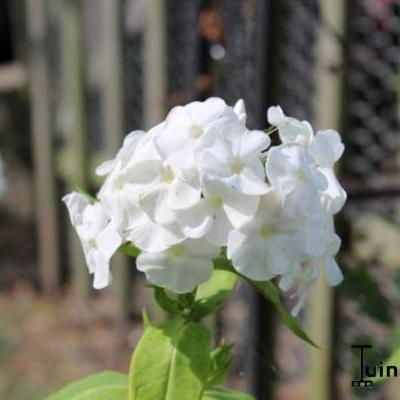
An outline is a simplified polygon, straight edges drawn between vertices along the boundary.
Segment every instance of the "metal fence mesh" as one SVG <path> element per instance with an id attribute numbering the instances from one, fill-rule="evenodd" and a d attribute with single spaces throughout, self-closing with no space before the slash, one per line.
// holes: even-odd
<path id="1" fill-rule="evenodd" d="M 167 91 L 168 95 L 167 102 L 168 107 L 178 104 L 183 104 L 194 99 L 195 94 L 195 81 L 198 70 L 198 53 L 199 49 L 198 26 L 198 18 L 200 10 L 200 0 L 190 1 L 178 0 L 171 2 L 166 2 L 167 50 Z"/>
<path id="2" fill-rule="evenodd" d="M 278 100 L 282 107 L 286 113 L 300 119 L 312 120 L 313 115 L 312 108 L 312 102 L 314 91 L 314 78 L 316 31 L 320 22 L 319 13 L 319 0 L 301 0 L 294 2 L 283 2 L 280 12 L 280 28 L 278 55 L 278 59 L 277 74 L 279 78 L 279 87 L 276 88 Z"/>
<path id="3" fill-rule="evenodd" d="M 399 145 L 399 93 L 400 87 L 398 78 L 399 74 L 400 53 L 399 49 L 400 39 L 400 2 L 396 0 L 392 1 L 380 1 L 374 2 L 363 0 L 356 0 L 349 5 L 348 21 L 346 83 L 346 105 L 344 110 L 346 121 L 346 134 L 347 150 L 344 160 L 345 173 L 351 176 L 367 177 L 376 174 L 392 173 L 398 170 L 397 158 Z"/>

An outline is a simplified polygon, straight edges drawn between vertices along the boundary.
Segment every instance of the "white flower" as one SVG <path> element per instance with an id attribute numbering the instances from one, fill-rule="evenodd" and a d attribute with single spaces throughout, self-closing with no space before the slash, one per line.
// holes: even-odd
<path id="1" fill-rule="evenodd" d="M 299 299 L 296 304 L 292 310 L 292 315 L 297 316 L 305 304 L 306 299 L 315 283 L 319 277 L 319 269 L 313 264 L 308 263 L 304 262 L 303 264 L 296 264 L 289 272 L 282 276 L 279 283 L 279 287 L 284 291 L 289 291 L 292 287 L 296 287 L 296 290 L 291 297 L 293 298 L 295 297 Z"/>
<path id="2" fill-rule="evenodd" d="M 210 147 L 203 151 L 199 161 L 200 176 L 218 179 L 231 189 L 247 195 L 260 195 L 266 193 L 268 188 L 265 182 L 265 175 L 260 156 L 262 151 L 268 148 L 270 144 L 270 139 L 263 131 L 248 131 L 242 126 L 238 125 L 229 135 L 219 135 Z"/>
<path id="3" fill-rule="evenodd" d="M 287 117 L 283 112 L 280 106 L 273 106 L 268 109 L 267 113 L 268 121 L 272 125 L 278 127 L 279 135 L 282 143 L 291 143 L 308 144 L 313 136 L 313 130 L 310 124 L 306 121 L 300 121 L 296 119 L 291 117 Z"/>
<path id="4" fill-rule="evenodd" d="M 210 242 L 219 246 L 226 246 L 229 234 L 233 229 L 234 226 L 238 227 L 253 216 L 257 210 L 259 200 L 259 196 L 249 196 L 232 190 L 216 179 L 211 179 L 206 177 L 203 182 L 203 196 L 194 207 L 184 210 L 177 211 L 177 219 L 182 227 L 184 234 L 191 238 L 200 238 L 205 236 Z"/>
<path id="5" fill-rule="evenodd" d="M 130 182 L 127 172 L 127 166 L 132 160 L 138 145 L 144 136 L 144 132 L 140 131 L 135 131 L 126 136 L 121 148 L 113 160 L 106 161 L 96 168 L 96 173 L 101 176 L 108 175 L 98 194 L 98 197 L 102 203 L 104 210 L 110 217 L 117 228 L 123 230 L 129 222 L 129 213 L 136 196 L 136 189 Z"/>
<path id="6" fill-rule="evenodd" d="M 222 99 L 216 98 L 210 98 L 204 102 L 193 102 L 185 106 L 178 106 L 173 108 L 168 115 L 166 119 L 164 132 L 155 139 L 155 144 L 157 149 L 163 158 L 170 164 L 186 170 L 191 169 L 196 169 L 197 158 L 203 149 L 209 146 L 217 132 L 222 132 L 224 135 L 229 133 L 233 124 L 240 124 L 237 116 L 231 107 L 228 107 Z"/>
<path id="7" fill-rule="evenodd" d="M 309 153 L 316 163 L 321 167 L 332 168 L 335 162 L 339 160 L 342 155 L 344 151 L 344 146 L 341 140 L 340 136 L 336 130 L 328 130 L 318 131 L 316 135 L 312 139 L 310 142 L 309 149 L 308 148 Z"/>
<path id="8" fill-rule="evenodd" d="M 164 251 L 171 246 L 184 240 L 185 238 L 180 228 L 175 222 L 167 225 L 161 225 L 151 220 L 147 214 L 138 206 L 132 206 L 129 211 L 129 224 L 124 233 L 124 238 L 128 241 L 132 242 L 140 250 L 152 253 Z"/>
<path id="9" fill-rule="evenodd" d="M 335 214 L 339 212 L 343 207 L 347 199 L 347 193 L 340 184 L 332 168 L 320 168 L 321 173 L 324 175 L 328 183 L 327 187 L 321 194 L 321 202 L 324 209 L 327 213 L 331 214 Z"/>
<path id="10" fill-rule="evenodd" d="M 282 277 L 279 285 L 282 290 L 287 291 L 294 287 L 297 289 L 292 297 L 298 297 L 298 301 L 292 312 L 296 316 L 303 306 L 307 296 L 320 275 L 320 269 L 323 268 L 328 285 L 335 286 L 341 283 L 343 279 L 343 275 L 335 259 L 335 257 L 340 247 L 341 241 L 334 231 L 333 218 L 329 215 L 316 215 L 311 223 L 309 220 L 305 227 L 305 242 L 303 255 L 298 255 L 298 263 L 291 267 Z"/>
<path id="11" fill-rule="evenodd" d="M 324 175 L 319 171 L 317 166 L 301 145 L 294 143 L 290 143 L 271 148 L 269 151 L 266 166 L 266 170 L 267 176 L 272 186 L 278 190 L 282 196 L 284 206 L 288 213 L 293 216 L 304 215 L 310 215 L 321 207 L 320 192 L 326 190 L 328 185 L 327 181 Z"/>
<path id="12" fill-rule="evenodd" d="M 123 144 L 121 148 L 114 159 L 105 161 L 96 168 L 96 174 L 100 176 L 105 176 L 110 174 L 113 172 L 120 171 L 128 164 L 132 157 L 139 142 L 146 133 L 142 131 L 133 131 L 124 138 Z"/>
<path id="13" fill-rule="evenodd" d="M 213 264 L 212 259 L 216 257 L 219 253 L 219 248 L 210 244 L 209 242 L 203 239 L 197 240 L 188 239 L 183 242 L 173 246 L 165 251 L 157 253 L 141 253 L 136 260 L 136 264 L 138 269 L 146 274 L 147 279 L 152 283 L 158 286 L 169 289 L 176 293 L 188 293 L 194 290 L 196 286 L 208 280 L 211 276 L 213 268 Z"/>
<path id="14" fill-rule="evenodd" d="M 244 127 L 246 124 L 247 117 L 245 104 L 243 100 L 244 99 L 239 99 L 236 103 L 233 109 L 236 114 L 237 115 L 240 122 Z"/>
<path id="15" fill-rule="evenodd" d="M 281 108 L 277 107 L 270 107 L 268 111 L 268 119 L 270 123 L 278 127 L 281 140 L 286 144 L 297 144 L 302 146 L 303 150 L 314 162 L 318 170 L 325 178 L 328 186 L 324 189 L 319 188 L 321 203 L 327 212 L 333 214 L 339 212 L 343 206 L 347 198 L 346 193 L 339 183 L 333 170 L 334 163 L 338 161 L 342 155 L 344 150 L 344 146 L 337 131 L 331 129 L 318 131 L 314 137 L 312 128 L 307 121 L 300 121 L 294 118 L 288 117 L 284 114 Z M 315 191 L 311 198 L 310 208 L 314 208 L 317 205 Z M 310 196 L 311 192 L 309 191 L 305 193 Z M 301 205 L 297 208 L 302 209 Z"/>
<path id="16" fill-rule="evenodd" d="M 334 163 L 338 161 L 342 155 L 344 150 L 344 146 L 338 133 L 333 130 L 323 130 L 325 131 L 320 131 L 313 137 L 307 151 L 319 167 L 319 171 L 325 176 L 328 184 L 327 188 L 321 193 L 321 201 L 324 208 L 329 214 L 335 214 L 339 212 L 345 204 L 347 197 L 347 195 L 337 179 L 333 169 Z"/>
<path id="17" fill-rule="evenodd" d="M 294 288 L 299 299 L 293 312 L 298 313 L 308 293 L 323 269 L 330 285 L 338 284 L 343 278 L 335 259 L 341 241 L 335 233 L 333 215 L 342 209 L 347 196 L 334 174 L 334 165 L 342 155 L 344 147 L 338 133 L 332 130 L 318 131 L 315 136 L 309 123 L 286 116 L 280 107 L 271 107 L 268 111 L 268 121 L 278 128 L 282 144 L 269 148 L 271 140 L 265 132 L 246 129 L 246 108 L 242 99 L 231 108 L 220 98 L 211 98 L 203 102 L 195 102 L 172 109 L 166 119 L 146 132 L 138 131 L 128 134 L 115 158 L 100 165 L 95 172 L 106 178 L 97 196 L 100 201 L 92 204 L 83 196 L 75 192 L 64 197 L 72 222 L 81 240 L 90 272 L 95 274 L 94 287 L 105 287 L 110 282 L 109 260 L 122 242 L 130 242 L 142 251 L 137 260 L 138 269 L 144 272 L 150 282 L 178 293 L 189 293 L 198 285 L 208 280 L 213 270 L 213 258 L 218 256 L 221 247 L 227 247 L 227 256 L 237 271 L 250 279 L 264 281 L 282 275 L 280 283 L 283 290 Z"/>
<path id="18" fill-rule="evenodd" d="M 160 224 L 170 224 L 174 222 L 176 218 L 174 210 L 185 209 L 193 206 L 199 201 L 201 194 L 200 182 L 197 177 L 187 173 L 161 160 L 145 160 L 138 163 L 129 170 L 129 178 L 133 182 L 140 182 L 142 186 L 140 191 L 139 200 L 139 204 L 152 220 Z"/>
<path id="19" fill-rule="evenodd" d="M 67 206 L 72 224 L 75 228 L 81 241 L 84 252 L 87 265 L 90 273 L 94 274 L 94 280 L 93 284 L 94 288 L 99 289 L 106 287 L 111 281 L 111 275 L 109 269 L 109 263 L 111 258 L 122 242 L 121 237 L 105 213 L 100 203 L 91 204 L 84 196 L 77 192 L 73 192 L 63 197 L 63 200 Z"/>
<path id="20" fill-rule="evenodd" d="M 279 274 L 287 272 L 293 263 L 295 263 L 301 253 L 300 249 L 301 243 L 298 233 L 301 228 L 301 224 L 296 220 L 288 218 L 283 212 L 279 195 L 276 191 L 272 190 L 261 198 L 258 210 L 254 217 L 238 229 L 231 232 L 228 239 L 227 256 L 232 260 L 234 268 L 240 273 L 249 278 L 260 281 L 270 280 Z"/>

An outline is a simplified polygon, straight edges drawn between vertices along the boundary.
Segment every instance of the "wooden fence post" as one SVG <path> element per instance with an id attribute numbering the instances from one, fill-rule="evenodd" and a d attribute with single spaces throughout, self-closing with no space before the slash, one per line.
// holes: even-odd
<path id="1" fill-rule="evenodd" d="M 144 113 L 145 128 L 148 128 L 162 121 L 165 116 L 166 88 L 166 56 L 165 52 L 166 46 L 166 25 L 165 0 L 149 0 L 145 2 L 145 19 L 144 42 Z"/>
<path id="2" fill-rule="evenodd" d="M 31 44 L 30 57 L 30 85 L 31 107 L 31 123 L 33 138 L 33 153 L 35 176 L 36 220 L 38 231 L 39 265 L 41 285 L 45 294 L 55 294 L 58 288 L 59 280 L 59 255 L 57 206 L 58 202 L 55 181 L 55 171 L 53 159 L 53 145 L 51 123 L 52 112 L 51 108 L 49 80 L 49 70 L 46 47 L 47 37 L 46 0 L 28 0 L 26 4 L 29 40 Z"/>
<path id="3" fill-rule="evenodd" d="M 316 70 L 316 92 L 314 110 L 316 126 L 320 129 L 334 128 L 340 130 L 341 114 L 340 116 L 342 98 L 341 93 L 342 82 L 341 69 L 343 62 L 342 46 L 334 32 L 338 35 L 344 35 L 345 17 L 345 0 L 334 1 L 328 0 L 320 0 L 320 17 L 316 50 L 317 61 Z M 333 290 L 324 282 L 326 277 L 322 276 L 313 292 L 309 302 L 308 315 L 311 336 L 322 349 L 310 349 L 309 394 L 307 400 L 329 400 L 331 396 L 331 386 L 332 340 Z"/>
<path id="4" fill-rule="evenodd" d="M 89 158 L 87 146 L 87 126 L 84 69 L 84 40 L 82 30 L 83 6 L 81 0 L 64 0 L 63 4 L 62 25 L 62 77 L 63 83 L 62 92 L 63 96 L 62 103 L 63 123 L 67 144 L 67 173 L 71 183 L 85 189 L 88 185 L 88 168 Z M 70 264 L 72 272 L 71 282 L 73 295 L 77 302 L 81 303 L 86 301 L 89 295 L 89 276 L 78 237 L 73 229 L 69 225 L 70 259 Z"/>
<path id="5" fill-rule="evenodd" d="M 101 13 L 103 18 L 103 57 L 102 86 L 102 101 L 104 122 L 106 138 L 106 153 L 108 157 L 114 157 L 121 144 L 123 134 L 125 130 L 124 117 L 123 113 L 124 109 L 123 70 L 122 47 L 122 7 L 123 5 L 121 0 L 103 0 Z M 112 271 L 114 279 L 113 286 L 115 298 L 116 318 L 119 323 L 125 324 L 129 313 L 129 300 L 130 274 L 127 258 L 122 255 L 117 253 L 113 258 L 112 265 Z"/>

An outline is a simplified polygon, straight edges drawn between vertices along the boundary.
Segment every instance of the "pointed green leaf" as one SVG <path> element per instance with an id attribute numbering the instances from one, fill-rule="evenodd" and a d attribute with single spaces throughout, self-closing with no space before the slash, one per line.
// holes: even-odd
<path id="1" fill-rule="evenodd" d="M 137 257 L 140 253 L 141 251 L 132 244 L 130 243 L 124 243 L 117 249 L 123 254 L 132 257 Z"/>
<path id="2" fill-rule="evenodd" d="M 128 396 L 128 385 L 122 386 L 114 385 L 116 386 L 111 386 L 96 388 L 89 390 L 73 399 L 67 398 L 70 400 L 127 400 Z"/>
<path id="3" fill-rule="evenodd" d="M 210 366 L 210 341 L 208 329 L 198 323 L 178 321 L 169 321 L 156 326 L 149 326 L 144 333 L 136 348 L 132 358 L 129 381 L 129 400 L 153 400 L 157 399 L 164 400 L 197 400 L 201 399 L 209 374 Z"/>
<path id="4" fill-rule="evenodd" d="M 195 300 L 199 302 L 211 302 L 217 305 L 222 304 L 232 292 L 236 285 L 239 276 L 232 271 L 219 270 L 215 269 L 210 279 L 206 282 L 202 284 L 197 288 L 195 296 Z"/>
<path id="5" fill-rule="evenodd" d="M 208 386 L 210 388 L 223 382 L 227 374 L 231 359 L 231 352 L 233 345 L 224 343 L 212 351 L 210 356 L 211 360 L 210 375 L 208 381 Z"/>
<path id="6" fill-rule="evenodd" d="M 178 303 L 169 297 L 165 290 L 165 289 L 158 287 L 154 287 L 154 297 L 158 305 L 166 312 L 171 315 L 179 315 L 181 311 Z"/>
<path id="7" fill-rule="evenodd" d="M 84 196 L 85 196 L 88 201 L 93 204 L 97 202 L 98 200 L 98 199 L 90 194 L 85 190 L 79 186 L 78 185 L 74 185 L 76 190 L 77 191 Z"/>
<path id="8" fill-rule="evenodd" d="M 215 312 L 227 300 L 234 290 L 236 286 L 238 278 L 238 275 L 232 271 L 223 270 L 219 269 L 215 269 L 211 278 L 206 282 L 202 284 L 197 288 L 195 296 L 195 303 L 193 306 L 193 313 L 196 317 L 201 318 Z"/>
<path id="9" fill-rule="evenodd" d="M 224 388 L 213 388 L 215 389 L 207 390 L 202 398 L 202 400 L 255 400 L 255 398 L 254 397 L 250 395 L 245 393 Z"/>
<path id="10" fill-rule="evenodd" d="M 148 327 L 152 326 L 151 320 L 150 319 L 144 308 L 143 307 L 142 314 L 143 324 L 143 328 L 145 331 Z"/>
<path id="11" fill-rule="evenodd" d="M 296 336 L 305 341 L 314 347 L 319 348 L 303 329 L 300 325 L 299 321 L 288 312 L 283 305 L 280 298 L 279 292 L 277 288 L 273 282 L 269 281 L 263 282 L 249 281 L 253 286 L 262 292 L 265 297 L 271 301 L 276 308 L 282 319 L 286 325 Z"/>
<path id="12" fill-rule="evenodd" d="M 128 376 L 121 373 L 109 371 L 105 371 L 85 378 L 75 382 L 70 383 L 54 395 L 51 396 L 46 400 L 101 400 L 105 399 L 110 400 L 124 400 L 127 398 L 128 388 Z M 103 397 L 104 393 L 108 394 L 109 397 Z M 125 394 L 125 397 L 124 397 L 120 394 Z M 111 397 L 112 392 L 114 397 Z"/>
<path id="13" fill-rule="evenodd" d="M 269 281 L 263 282 L 253 281 L 243 276 L 241 276 L 245 279 L 253 286 L 263 293 L 266 298 L 271 301 L 276 308 L 287 327 L 297 336 L 311 345 L 317 348 L 319 348 L 302 328 L 299 323 L 297 319 L 295 318 L 286 310 L 281 301 L 278 289 L 273 282 Z M 216 269 L 224 271 L 234 271 L 230 261 L 225 258 L 221 257 L 214 261 Z M 236 274 L 241 275 L 236 272 Z"/>

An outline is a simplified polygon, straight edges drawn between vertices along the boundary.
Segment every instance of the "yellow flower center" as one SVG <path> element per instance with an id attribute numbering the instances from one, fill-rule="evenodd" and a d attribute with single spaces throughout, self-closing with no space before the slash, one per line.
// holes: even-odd
<path id="1" fill-rule="evenodd" d="M 305 182 L 307 181 L 307 177 L 304 172 L 305 171 L 299 171 L 297 175 L 297 177 L 299 181 L 304 183 Z"/>
<path id="2" fill-rule="evenodd" d="M 221 197 L 219 196 L 213 196 L 210 201 L 211 207 L 215 209 L 220 208 L 223 202 Z"/>
<path id="3" fill-rule="evenodd" d="M 203 135 L 204 131 L 201 126 L 197 125 L 192 125 L 190 128 L 190 134 L 193 139 L 197 139 L 199 138 Z"/>
<path id="4" fill-rule="evenodd" d="M 88 242 L 90 248 L 92 248 L 97 249 L 97 243 L 95 239 L 90 239 Z"/>
<path id="5" fill-rule="evenodd" d="M 116 190 L 122 190 L 125 184 L 125 180 L 124 177 L 120 176 L 117 176 L 114 181 L 113 184 L 113 188 Z"/>
<path id="6" fill-rule="evenodd" d="M 175 175 L 171 167 L 166 167 L 162 174 L 162 182 L 169 184 L 175 179 Z"/>
<path id="7" fill-rule="evenodd" d="M 240 174 L 242 172 L 243 166 L 239 161 L 234 160 L 234 161 L 231 162 L 230 165 L 231 172 L 234 174 Z"/>
<path id="8" fill-rule="evenodd" d="M 184 255 L 185 251 L 184 247 L 181 245 L 173 245 L 169 250 L 169 254 L 174 257 L 181 257 Z"/>
<path id="9" fill-rule="evenodd" d="M 260 229 L 259 233 L 260 233 L 261 236 L 265 238 L 268 237 L 269 237 L 275 233 L 276 229 L 277 228 L 273 225 L 269 224 L 264 224 Z"/>

